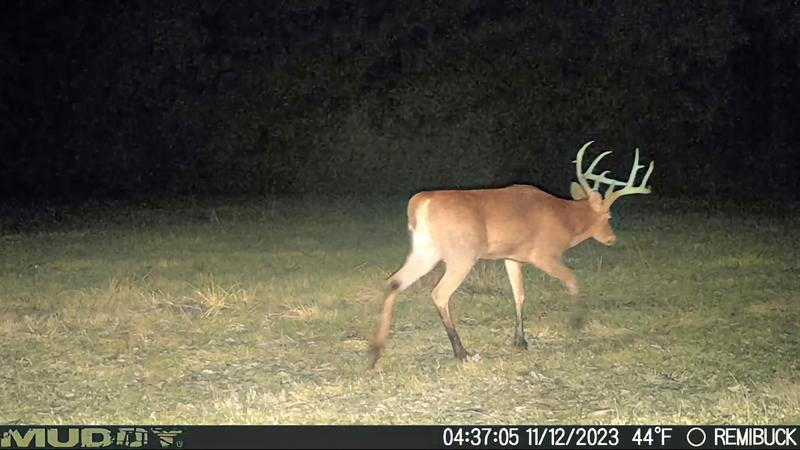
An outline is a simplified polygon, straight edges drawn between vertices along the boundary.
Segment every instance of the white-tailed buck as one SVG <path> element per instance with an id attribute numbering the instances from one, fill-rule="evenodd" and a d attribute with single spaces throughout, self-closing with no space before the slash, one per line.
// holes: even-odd
<path id="1" fill-rule="evenodd" d="M 529 263 L 561 281 L 571 296 L 578 296 L 579 289 L 575 274 L 562 263 L 562 253 L 590 238 L 610 246 L 617 241 L 609 222 L 611 205 L 620 197 L 631 194 L 647 194 L 651 192 L 646 184 L 653 170 L 652 161 L 640 185 L 635 183 L 637 172 L 645 166 L 639 164 L 639 153 L 636 149 L 633 167 L 626 182 L 607 178 L 608 170 L 599 174 L 592 173 L 600 160 L 612 152 L 603 152 L 583 171 L 582 160 L 591 140 L 579 150 L 575 160 L 578 183 L 571 183 L 572 200 L 557 198 L 532 186 L 516 185 L 498 189 L 433 191 L 418 193 L 409 200 L 407 211 L 412 248 L 403 266 L 388 281 L 388 292 L 378 330 L 371 344 L 370 367 L 374 367 L 386 343 L 394 304 L 399 294 L 428 272 L 440 261 L 444 261 L 447 270 L 431 294 L 457 358 L 464 359 L 468 356 L 452 321 L 448 305 L 451 296 L 467 276 L 478 259 L 504 259 L 516 306 L 515 346 L 527 348 L 523 327 L 522 313 L 525 296 L 522 270 L 523 264 Z M 609 186 L 604 197 L 597 191 L 601 183 Z"/>

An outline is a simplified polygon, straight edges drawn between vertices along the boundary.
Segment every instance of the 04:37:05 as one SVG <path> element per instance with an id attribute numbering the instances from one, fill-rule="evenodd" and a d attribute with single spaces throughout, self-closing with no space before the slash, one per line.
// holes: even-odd
<path id="1" fill-rule="evenodd" d="M 498 444 L 502 446 L 513 446 L 519 444 L 519 428 L 513 427 L 444 427 L 442 438 L 444 445 L 448 447 L 455 446 L 485 446 L 491 444 Z"/>

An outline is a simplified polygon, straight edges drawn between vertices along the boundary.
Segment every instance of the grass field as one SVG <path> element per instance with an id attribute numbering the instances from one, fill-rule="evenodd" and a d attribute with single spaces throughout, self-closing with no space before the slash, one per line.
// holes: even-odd
<path id="1" fill-rule="evenodd" d="M 368 341 L 377 323 L 384 280 L 401 265 L 408 251 L 404 200 L 221 201 L 201 204 L 84 207 L 41 211 L 23 220 L 8 215 L 0 220 L 0 423 L 360 424 L 657 423 L 800 423 L 800 212 L 732 205 L 708 207 L 641 197 L 621 201 L 613 222 L 620 242 L 611 249 L 590 241 L 566 253 L 566 264 L 575 270 L 583 290 L 579 300 L 572 300 L 558 282 L 531 268 L 526 269 L 526 326 L 530 348 L 524 352 L 513 348 L 514 304 L 501 261 L 481 263 L 453 298 L 452 306 L 464 345 L 475 357 L 464 364 L 456 360 L 430 296 L 437 270 L 400 296 L 386 353 L 374 371 L 366 370 Z"/>

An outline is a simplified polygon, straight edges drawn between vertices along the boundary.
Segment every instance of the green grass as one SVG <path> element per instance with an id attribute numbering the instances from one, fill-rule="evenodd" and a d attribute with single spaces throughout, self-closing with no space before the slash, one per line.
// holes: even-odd
<path id="1" fill-rule="evenodd" d="M 234 202 L 189 206 L 87 207 L 34 214 L 21 225 L 4 217 L 0 239 L 0 423 L 372 424 L 509 423 L 787 423 L 800 421 L 800 218 L 795 210 L 781 215 L 767 208 L 693 207 L 685 203 L 635 197 L 622 201 L 614 219 L 620 243 L 611 249 L 590 241 L 566 253 L 566 264 L 575 270 L 583 290 L 579 300 L 571 299 L 558 282 L 531 268 L 526 268 L 528 352 L 512 348 L 515 308 L 501 262 L 480 263 L 451 302 L 463 343 L 475 357 L 466 363 L 456 362 L 430 296 L 437 270 L 404 293 L 397 304 L 388 347 L 376 370 L 367 371 L 367 343 L 377 323 L 384 280 L 402 264 L 408 249 L 404 200 L 359 200 Z"/>

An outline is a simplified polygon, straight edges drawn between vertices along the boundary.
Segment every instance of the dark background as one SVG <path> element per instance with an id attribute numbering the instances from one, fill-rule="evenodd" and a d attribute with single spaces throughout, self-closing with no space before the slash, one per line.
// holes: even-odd
<path id="1" fill-rule="evenodd" d="M 527 181 L 563 195 L 575 173 L 571 161 L 583 142 L 596 140 L 595 150 L 617 150 L 606 164 L 617 177 L 624 178 L 634 148 L 641 147 L 643 159 L 657 161 L 651 184 L 658 195 L 787 200 L 800 200 L 800 160 L 797 153 L 800 94 L 800 6 L 797 1 L 641 0 L 594 1 L 254 1 L 234 0 L 120 1 L 4 0 L 0 32 L 0 192 L 5 199 L 69 199 L 236 195 L 403 193 L 432 188 L 500 185 Z"/>

